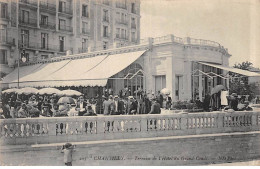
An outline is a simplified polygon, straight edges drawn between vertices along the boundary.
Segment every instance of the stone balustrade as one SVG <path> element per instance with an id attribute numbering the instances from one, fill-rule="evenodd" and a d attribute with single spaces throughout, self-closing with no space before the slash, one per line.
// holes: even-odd
<path id="1" fill-rule="evenodd" d="M 232 113 L 218 112 L 212 112 L 210 113 L 200 113 L 182 114 L 176 113 L 164 115 L 134 115 L 106 116 L 84 117 L 63 117 L 41 118 L 11 119 L 6 119 L 0 120 L 0 140 L 1 144 L 8 144 L 10 145 L 52 143 L 101 140 L 137 138 L 160 137 L 183 135 L 205 134 L 237 132 L 256 131 L 260 131 L 260 112 L 236 112 Z"/>

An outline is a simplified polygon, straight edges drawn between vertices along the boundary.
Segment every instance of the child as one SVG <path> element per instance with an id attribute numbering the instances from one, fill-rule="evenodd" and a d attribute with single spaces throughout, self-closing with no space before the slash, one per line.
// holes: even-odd
<path id="1" fill-rule="evenodd" d="M 72 166 L 72 154 L 74 150 L 73 149 L 73 145 L 70 143 L 66 143 L 64 146 L 63 144 L 62 151 L 60 152 L 64 153 L 64 162 L 66 166 Z"/>

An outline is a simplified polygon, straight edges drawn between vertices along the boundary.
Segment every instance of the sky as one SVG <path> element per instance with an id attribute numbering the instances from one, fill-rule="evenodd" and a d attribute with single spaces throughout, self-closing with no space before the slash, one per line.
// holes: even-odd
<path id="1" fill-rule="evenodd" d="M 236 63 L 240 63 L 244 61 L 248 61 L 252 62 L 254 67 L 260 68 L 260 0 L 141 0 L 141 38 L 162 36 L 170 34 L 180 37 L 188 37 L 216 41 L 226 48 L 228 48 L 228 52 L 232 55 L 229 61 L 229 65 L 232 66 Z"/>

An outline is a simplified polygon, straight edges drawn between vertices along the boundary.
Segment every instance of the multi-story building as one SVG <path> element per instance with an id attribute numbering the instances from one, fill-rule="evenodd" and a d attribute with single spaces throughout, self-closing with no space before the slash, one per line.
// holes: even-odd
<path id="1" fill-rule="evenodd" d="M 120 0 L 116 1 L 112 0 L 0 0 L 0 13 L 1 17 L 0 24 L 0 51 L 1 77 L 10 72 L 17 63 L 17 58 L 22 55 L 26 60 L 26 62 L 35 61 L 42 59 L 64 55 L 68 52 L 74 54 L 125 46 L 138 44 L 140 40 L 140 0 Z"/>

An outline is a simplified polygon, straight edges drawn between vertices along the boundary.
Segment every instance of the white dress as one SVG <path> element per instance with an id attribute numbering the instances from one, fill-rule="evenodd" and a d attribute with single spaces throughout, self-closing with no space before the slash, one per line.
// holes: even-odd
<path id="1" fill-rule="evenodd" d="M 221 91 L 221 105 L 225 106 L 228 105 L 228 99 L 227 101 L 228 91 Z"/>

